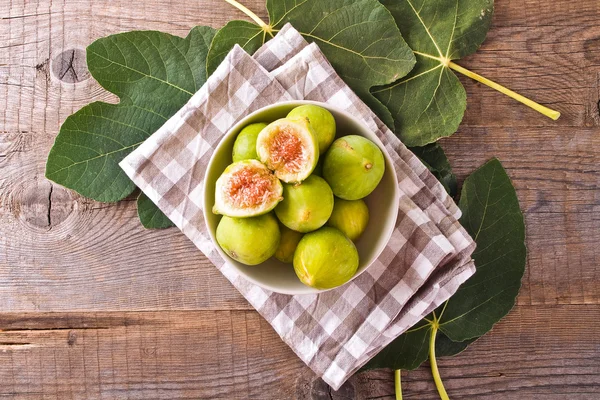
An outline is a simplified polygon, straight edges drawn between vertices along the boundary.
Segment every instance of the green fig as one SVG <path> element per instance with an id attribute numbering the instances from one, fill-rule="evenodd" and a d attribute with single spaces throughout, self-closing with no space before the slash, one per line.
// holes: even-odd
<path id="1" fill-rule="evenodd" d="M 385 160 L 382 152 L 377 145 L 362 136 L 354 135 L 348 135 L 335 140 L 324 157 L 323 176 L 331 187 L 335 196 L 347 200 L 355 200 L 363 198 L 370 194 L 377 186 L 383 177 L 385 170 Z"/>
<path id="2" fill-rule="evenodd" d="M 337 229 L 330 227 L 324 227 L 316 231 L 307 234 L 301 239 L 295 252 L 293 261 L 294 269 L 301 282 L 308 286 L 318 289 L 330 289 L 341 285 L 349 281 L 356 273 L 359 263 L 359 257 L 358 252 L 353 242 Z"/>
<path id="3" fill-rule="evenodd" d="M 275 209 L 275 213 L 280 221 L 287 227 L 296 231 L 306 233 L 317 229 L 324 225 L 331 215 L 333 208 L 333 194 L 330 187 L 323 178 L 315 175 L 311 175 L 300 184 L 284 184 L 283 189 L 283 199 Z"/>
<path id="4" fill-rule="evenodd" d="M 317 135 L 319 146 L 319 150 L 322 155 L 325 152 L 334 140 L 336 132 L 336 123 L 332 114 L 326 109 L 317 105 L 307 104 L 294 108 L 287 116 L 287 118 L 305 117 L 308 118 L 310 124 L 315 131 Z"/>
<path id="5" fill-rule="evenodd" d="M 256 265 L 265 261 L 274 255 L 278 247 L 280 240 L 280 232 L 277 220 L 271 212 L 257 217 L 247 218 L 234 218 L 223 216 L 216 229 L 216 239 L 220 247 L 233 259 L 247 265 Z"/>
<path id="6" fill-rule="evenodd" d="M 298 244 L 304 234 L 296 231 L 291 230 L 284 225 L 280 225 L 281 238 L 279 246 L 275 254 L 275 258 L 285 263 L 292 263 L 294 254 Z"/>
<path id="7" fill-rule="evenodd" d="M 232 155 L 232 158 L 234 162 L 250 159 L 258 160 L 258 155 L 256 151 L 256 143 L 258 135 L 262 129 L 268 125 L 264 123 L 255 123 L 245 126 L 238 135 L 234 143 Z"/>
<path id="8" fill-rule="evenodd" d="M 357 240 L 366 228 L 369 220 L 369 211 L 366 203 L 362 200 L 344 200 L 336 197 L 334 201 L 334 206 L 332 214 L 327 224 L 328 225 L 338 229 L 353 241 Z"/>

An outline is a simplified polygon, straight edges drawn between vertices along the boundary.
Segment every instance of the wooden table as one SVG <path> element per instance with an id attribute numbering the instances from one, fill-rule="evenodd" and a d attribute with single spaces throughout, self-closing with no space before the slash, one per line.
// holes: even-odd
<path id="1" fill-rule="evenodd" d="M 40 0 L 0 0 L 0 305 L 0 399 L 173 399 L 177 398 L 330 399 L 393 399 L 393 379 L 389 369 L 355 375 L 339 392 L 333 392 L 302 363 L 242 297 L 178 230 L 145 231 L 137 220 L 134 200 L 109 205 L 91 201 L 44 179 L 45 159 L 61 124 L 67 116 L 92 100 L 115 101 L 86 73 L 83 48 L 100 36 L 135 29 L 156 29 L 183 36 L 197 23 L 218 27 L 241 14 L 222 1 Z M 600 391 L 600 2 L 596 0 L 496 0 L 495 22 L 481 50 L 460 64 L 563 112 L 560 120 L 555 123 L 487 88 L 462 77 L 470 100 L 460 132 L 443 143 L 460 180 L 492 156 L 500 157 L 513 180 L 527 221 L 528 264 L 517 307 L 490 332 L 456 358 L 439 361 L 441 372 L 451 399 L 599 399 Z M 405 399 L 437 399 L 429 370 L 425 367 L 402 375 Z M 262 0 L 245 0 L 250 9 L 267 18 Z"/>

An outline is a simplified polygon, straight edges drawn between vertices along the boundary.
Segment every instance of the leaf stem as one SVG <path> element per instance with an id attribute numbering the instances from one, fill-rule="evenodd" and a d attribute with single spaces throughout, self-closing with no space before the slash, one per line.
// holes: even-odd
<path id="1" fill-rule="evenodd" d="M 450 400 L 445 389 L 438 370 L 436 357 L 435 354 L 435 342 L 437 333 L 439 326 L 437 318 L 431 326 L 431 331 L 429 347 L 429 351 L 430 365 L 436 388 L 437 388 L 439 395 L 442 400 Z"/>
<path id="2" fill-rule="evenodd" d="M 254 21 L 262 28 L 266 31 L 269 31 L 269 26 L 263 21 L 254 13 L 242 4 L 235 0 L 224 0 L 228 3 L 233 6 L 237 8 L 249 17 Z"/>
<path id="3" fill-rule="evenodd" d="M 399 369 L 394 371 L 395 394 L 396 400 L 402 400 L 401 376 L 401 370 Z"/>
<path id="4" fill-rule="evenodd" d="M 551 109 L 533 101 L 507 88 L 488 79 L 469 70 L 458 65 L 448 59 L 447 66 L 452 69 L 492 88 L 524 104 L 546 116 L 556 121 L 561 116 L 560 112 Z"/>

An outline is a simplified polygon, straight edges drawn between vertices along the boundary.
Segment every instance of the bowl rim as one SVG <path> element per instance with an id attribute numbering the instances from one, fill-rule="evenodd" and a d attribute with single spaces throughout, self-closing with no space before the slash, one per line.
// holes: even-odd
<path id="1" fill-rule="evenodd" d="M 309 100 L 288 100 L 274 103 L 258 109 L 247 115 L 234 124 L 220 140 L 210 158 L 204 173 L 203 188 L 205 194 L 208 183 L 207 175 L 217 161 L 216 155 L 220 153 L 228 138 L 241 127 L 245 125 L 256 115 L 272 108 L 284 106 L 299 106 L 309 104 L 320 106 L 324 108 L 332 110 L 342 115 L 356 124 L 362 126 L 363 130 L 373 133 L 376 145 L 380 148 L 387 163 L 393 167 L 394 163 L 385 146 L 376 133 L 371 130 L 365 123 L 348 112 L 338 107 L 325 102 Z M 287 290 L 267 284 L 249 275 L 244 271 L 237 267 L 233 261 L 221 248 L 218 244 L 215 236 L 206 222 L 208 233 L 212 243 L 221 257 L 228 263 L 246 280 L 264 289 L 281 294 L 292 295 L 299 295 L 318 294 L 342 287 L 351 282 L 367 270 L 379 257 L 385 248 L 384 245 L 372 259 L 370 263 L 364 266 L 362 270 L 358 270 L 350 280 L 342 285 L 327 289 L 318 289 L 307 286 L 301 290 Z M 212 208 L 207 206 L 206 195 L 203 195 L 203 216 L 205 221 L 208 221 L 208 214 L 212 212 Z M 400 188 L 396 183 L 395 198 L 393 204 L 399 205 L 400 193 Z M 397 174 L 395 168 L 389 168 L 394 182 L 398 183 Z M 389 242 L 395 229 L 391 229 L 384 238 L 386 244 Z M 392 213 L 393 223 L 395 227 L 397 220 L 397 213 Z"/>

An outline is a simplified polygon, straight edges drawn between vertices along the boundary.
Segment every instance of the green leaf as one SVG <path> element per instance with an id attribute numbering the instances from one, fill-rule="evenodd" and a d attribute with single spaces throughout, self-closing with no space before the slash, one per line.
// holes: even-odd
<path id="1" fill-rule="evenodd" d="M 210 76 L 225 58 L 227 54 L 233 47 L 236 44 L 240 45 L 247 53 L 252 54 L 265 42 L 266 37 L 266 33 L 262 28 L 255 24 L 245 21 L 235 20 L 229 22 L 217 31 L 211 44 L 206 61 L 206 69 Z"/>
<path id="2" fill-rule="evenodd" d="M 470 339 L 466 341 L 460 342 L 455 342 L 451 340 L 444 334 L 439 330 L 436 337 L 436 357 L 448 357 L 456 355 L 460 353 L 465 350 L 468 346 L 477 339 Z"/>
<path id="3" fill-rule="evenodd" d="M 436 340 L 436 351 L 439 356 L 447 356 L 456 354 L 465 349 L 470 343 L 490 330 L 514 306 L 524 272 L 526 256 L 524 221 L 514 187 L 498 159 L 492 159 L 469 176 L 464 182 L 459 205 L 463 213 L 460 221 L 478 245 L 473 255 L 476 267 L 476 273 L 459 288 L 455 294 L 432 314 L 428 316 L 408 332 L 400 336 L 368 363 L 365 368 L 413 369 L 427 359 L 427 345 L 434 322 L 440 325 Z"/>
<path id="4" fill-rule="evenodd" d="M 104 202 L 119 201 L 130 194 L 136 188 L 118 165 L 120 161 L 160 127 L 170 117 L 199 89 L 206 80 L 205 63 L 209 45 L 215 33 L 214 29 L 207 27 L 195 27 L 185 39 L 157 31 L 135 31 L 118 34 L 99 39 L 87 47 L 87 63 L 91 74 L 102 86 L 119 97 L 121 101 L 117 105 L 100 102 L 94 102 L 68 117 L 63 124 L 48 157 L 46 168 L 46 177 L 87 197 Z"/>
<path id="5" fill-rule="evenodd" d="M 161 229 L 175 226 L 172 222 L 142 191 L 137 198 L 137 206 L 138 216 L 143 226 L 148 229 Z"/>
<path id="6" fill-rule="evenodd" d="M 409 146 L 422 146 L 454 133 L 462 120 L 466 105 L 466 92 L 454 72 L 449 69 L 449 61 L 457 60 L 475 52 L 484 40 L 491 23 L 493 11 L 493 0 L 382 0 L 383 4 L 390 10 L 403 36 L 408 44 L 415 52 L 417 63 L 411 73 L 391 85 L 374 91 L 375 96 L 387 106 L 393 115 L 398 135 L 403 142 Z"/>
<path id="7" fill-rule="evenodd" d="M 269 15 L 270 25 L 274 34 L 289 21 L 308 41 L 317 43 L 329 61 L 341 77 L 389 126 L 393 126 L 393 121 L 389 112 L 370 92 L 371 87 L 391 83 L 404 76 L 413 68 L 415 61 L 414 55 L 402 37 L 394 21 L 387 9 L 376 0 L 332 0 L 328 1 L 314 0 L 267 0 L 266 5 Z M 272 36 L 264 33 L 261 27 L 248 22 L 233 21 L 224 26 L 216 36 L 208 55 L 207 66 L 210 74 L 217 67 L 228 51 L 236 42 L 250 52 Z"/>
<path id="8" fill-rule="evenodd" d="M 500 162 L 493 158 L 464 181 L 459 206 L 463 213 L 460 222 L 478 244 L 473 256 L 477 269 L 476 273 L 460 287 L 456 294 L 449 300 L 443 314 L 443 319 L 440 323 L 440 330 L 454 341 L 462 341 L 481 336 L 490 330 L 492 326 L 508 313 L 513 307 L 520 288 L 526 262 L 525 229 L 523 217 L 515 190 Z"/>
<path id="9" fill-rule="evenodd" d="M 416 325 L 393 341 L 362 367 L 362 370 L 381 368 L 387 368 L 409 370 L 417 369 L 428 357 L 428 348 L 431 331 L 431 326 L 428 320 L 423 319 Z"/>
<path id="10" fill-rule="evenodd" d="M 451 166 L 441 146 L 437 143 L 433 143 L 422 147 L 413 147 L 409 149 L 417 156 L 442 184 L 451 197 L 455 197 L 457 193 L 457 183 L 456 176 L 453 174 Z"/>
<path id="11" fill-rule="evenodd" d="M 366 364 L 361 368 L 364 370 L 383 368 L 387 368 L 409 370 L 413 370 L 419 367 L 428 357 L 428 347 L 432 330 L 432 327 L 429 321 L 433 321 L 433 315 L 431 314 L 387 346 Z M 461 342 L 455 342 L 451 340 L 444 334 L 438 330 L 436 338 L 436 353 L 437 357 L 445 357 L 457 355 L 466 349 L 475 339 L 471 339 Z"/>

